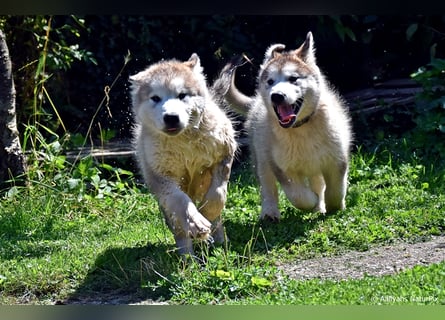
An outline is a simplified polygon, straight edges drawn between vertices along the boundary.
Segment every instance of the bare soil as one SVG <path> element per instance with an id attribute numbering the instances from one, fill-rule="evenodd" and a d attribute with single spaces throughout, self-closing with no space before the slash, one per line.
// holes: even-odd
<path id="1" fill-rule="evenodd" d="M 350 251 L 337 256 L 323 257 L 297 261 L 281 264 L 278 268 L 291 278 L 301 280 L 314 278 L 342 280 L 343 279 L 356 279 L 364 277 L 365 275 L 376 276 L 381 276 L 395 274 L 406 269 L 412 268 L 417 265 L 427 265 L 440 262 L 445 260 L 445 236 L 434 236 L 428 241 L 413 243 L 399 243 L 391 245 L 376 247 L 364 252 Z"/>

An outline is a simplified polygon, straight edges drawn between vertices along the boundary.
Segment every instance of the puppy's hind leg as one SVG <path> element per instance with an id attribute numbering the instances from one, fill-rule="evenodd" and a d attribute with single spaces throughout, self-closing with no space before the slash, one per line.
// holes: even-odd
<path id="1" fill-rule="evenodd" d="M 308 182 L 304 181 L 304 179 L 297 179 L 281 179 L 279 180 L 284 191 L 287 197 L 292 204 L 297 208 L 301 210 L 310 211 L 317 210 L 319 202 L 319 197 L 310 187 Z"/>

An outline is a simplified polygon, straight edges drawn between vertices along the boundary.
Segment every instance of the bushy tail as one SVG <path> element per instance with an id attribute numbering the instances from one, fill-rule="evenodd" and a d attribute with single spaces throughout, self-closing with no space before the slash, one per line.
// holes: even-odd
<path id="1" fill-rule="evenodd" d="M 235 57 L 228 63 L 224 66 L 220 73 L 218 77 L 213 84 L 212 89 L 216 96 L 221 97 L 226 101 L 230 108 L 231 108 L 236 112 L 242 115 L 246 115 L 248 112 L 252 104 L 254 99 L 244 94 L 238 90 L 235 85 L 235 76 L 237 68 L 245 63 L 244 59 L 245 58 L 241 55 Z"/>

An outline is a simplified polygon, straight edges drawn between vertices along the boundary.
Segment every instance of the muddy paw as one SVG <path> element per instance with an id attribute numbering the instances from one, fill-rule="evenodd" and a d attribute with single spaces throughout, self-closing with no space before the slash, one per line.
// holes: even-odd
<path id="1" fill-rule="evenodd" d="M 207 219 L 202 216 L 201 217 L 197 216 L 193 217 L 195 218 L 189 220 L 188 222 L 189 224 L 188 233 L 190 237 L 199 240 L 205 240 L 209 238 L 211 231 L 211 224 Z"/>

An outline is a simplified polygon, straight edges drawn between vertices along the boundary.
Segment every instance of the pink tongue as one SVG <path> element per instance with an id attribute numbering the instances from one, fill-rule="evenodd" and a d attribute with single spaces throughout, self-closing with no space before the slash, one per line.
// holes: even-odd
<path id="1" fill-rule="evenodd" d="M 291 119 L 295 117 L 294 111 L 291 105 L 285 104 L 277 106 L 277 110 L 280 116 L 281 120 L 281 121 L 285 123 L 290 121 Z"/>

